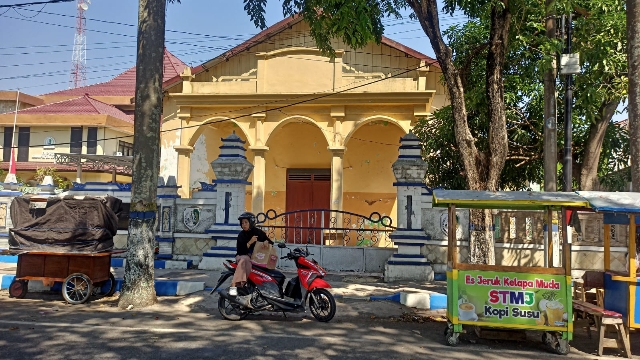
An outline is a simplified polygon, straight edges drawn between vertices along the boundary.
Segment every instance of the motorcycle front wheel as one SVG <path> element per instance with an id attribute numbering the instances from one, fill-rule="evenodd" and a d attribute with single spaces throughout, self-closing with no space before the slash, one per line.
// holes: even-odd
<path id="1" fill-rule="evenodd" d="M 233 321 L 238 321 L 243 319 L 248 316 L 249 312 L 242 310 L 240 305 L 232 303 L 228 300 L 222 296 L 219 296 L 218 307 L 220 313 L 225 319 Z"/>
<path id="2" fill-rule="evenodd" d="M 336 304 L 335 300 L 333 296 L 328 290 L 321 288 L 317 288 L 312 291 L 309 295 L 309 308 L 311 313 L 318 321 L 323 322 L 329 322 L 335 316 L 336 310 Z"/>

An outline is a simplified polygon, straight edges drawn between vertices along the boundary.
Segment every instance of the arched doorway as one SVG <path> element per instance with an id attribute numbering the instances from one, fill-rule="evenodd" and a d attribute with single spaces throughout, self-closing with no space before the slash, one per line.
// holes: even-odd
<path id="1" fill-rule="evenodd" d="M 399 139 L 406 134 L 405 130 L 393 120 L 382 118 L 374 118 L 361 122 L 348 136 L 345 143 L 347 150 L 344 155 L 343 210 L 359 214 L 368 215 L 376 211 L 384 216 L 391 216 L 395 225 L 397 210 L 397 191 L 393 185 L 395 179 L 391 165 L 397 160 L 398 154 Z"/>
<path id="2" fill-rule="evenodd" d="M 330 205 L 331 177 L 331 156 L 326 138 L 322 131 L 313 120 L 302 117 L 286 119 L 271 132 L 266 145 L 270 148 L 265 157 L 266 166 L 265 209 L 272 209 L 279 214 L 312 209 L 328 209 Z M 322 221 L 321 217 L 326 216 L 328 221 L 329 213 L 312 213 L 306 212 L 304 216 L 297 216 L 293 214 L 287 218 L 288 225 L 298 226 L 298 230 L 291 230 L 291 234 L 286 235 L 287 239 L 304 239 L 303 243 L 310 238 L 312 243 L 320 244 L 321 237 L 309 230 L 300 229 L 306 227 L 315 227 Z"/>

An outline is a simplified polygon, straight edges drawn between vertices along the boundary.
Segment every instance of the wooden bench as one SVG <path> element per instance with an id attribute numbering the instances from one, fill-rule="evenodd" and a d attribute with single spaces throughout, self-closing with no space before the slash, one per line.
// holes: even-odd
<path id="1" fill-rule="evenodd" d="M 598 352 L 598 356 L 602 356 L 605 338 L 605 334 L 608 326 L 612 326 L 616 329 L 617 336 L 616 340 L 617 348 L 624 351 L 627 358 L 631 358 L 629 339 L 621 314 L 614 312 L 584 301 L 578 300 L 573 300 L 573 307 L 575 310 L 584 312 L 594 317 L 597 329 L 599 333 Z M 589 325 L 587 327 L 590 337 L 591 337 Z"/>

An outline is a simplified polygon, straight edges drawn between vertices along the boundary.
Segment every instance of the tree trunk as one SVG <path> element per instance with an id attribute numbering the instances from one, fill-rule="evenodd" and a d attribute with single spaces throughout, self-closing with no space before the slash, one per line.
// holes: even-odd
<path id="1" fill-rule="evenodd" d="M 478 151 L 474 138 L 469 128 L 463 87 L 459 71 L 453 63 L 452 50 L 444 43 L 440 30 L 436 0 L 408 0 L 432 46 L 443 72 L 451 102 L 456 140 L 464 166 L 467 183 L 470 190 L 497 190 L 499 186 L 499 179 L 505 163 L 508 151 L 504 98 L 503 69 L 511 16 L 506 3 L 503 9 L 492 6 L 492 21 L 487 61 L 487 95 L 489 99 L 490 135 L 490 144 L 488 154 Z M 470 244 L 470 262 L 476 263 L 495 264 L 492 214 L 490 210 L 473 210 L 470 217 L 472 232 Z"/>
<path id="2" fill-rule="evenodd" d="M 555 60 L 552 60 L 552 67 L 544 73 L 544 79 L 544 176 L 544 191 L 549 192 L 555 192 L 557 189 L 557 130 L 556 124 L 557 114 L 556 109 L 557 105 L 556 90 L 556 71 Z M 545 3 L 545 20 L 546 36 L 550 39 L 556 39 L 555 0 L 546 0 Z"/>
<path id="3" fill-rule="evenodd" d="M 627 39 L 628 69 L 628 100 L 629 98 L 628 110 L 631 166 L 632 190 L 636 192 L 640 191 L 640 88 L 640 44 L 638 37 L 640 33 L 640 7 L 639 0 L 626 0 Z"/>
<path id="4" fill-rule="evenodd" d="M 166 0 L 139 0 L 139 7 L 136 76 L 134 140 L 132 186 L 127 259 L 125 269 L 124 281 L 118 305 L 121 308 L 149 306 L 157 302 L 154 283 L 155 226 L 157 205 L 157 182 L 159 170 L 160 150 L 159 144 L 162 113 L 162 89 Z"/>
<path id="5" fill-rule="evenodd" d="M 452 51 L 444 42 L 440 31 L 437 4 L 436 0 L 408 0 L 409 5 L 415 13 L 425 33 L 428 37 L 442 70 L 447 86 L 452 108 L 456 141 L 464 164 L 467 182 L 470 189 L 480 190 L 482 181 L 478 170 L 486 167 L 486 157 L 478 151 L 475 145 L 475 140 L 470 131 L 467 120 L 467 114 L 463 87 L 459 71 L 453 63 L 453 56 Z"/>
<path id="6" fill-rule="evenodd" d="M 619 101 L 613 100 L 601 105 L 595 122 L 590 125 L 588 137 L 585 144 L 583 160 L 580 169 L 580 190 L 584 191 L 595 190 L 599 187 L 598 174 L 598 170 L 603 141 L 606 133 L 607 128 L 613 116 L 618 105 Z"/>
<path id="7" fill-rule="evenodd" d="M 508 43 L 511 15 L 505 3 L 505 8 L 492 7 L 491 16 L 490 44 L 487 56 L 486 88 L 488 100 L 488 113 L 490 122 L 489 137 L 489 146 L 490 155 L 487 179 L 486 190 L 493 191 L 498 190 L 500 177 L 508 154 L 508 140 L 506 126 L 506 115 L 504 97 L 504 88 L 503 69 Z"/>
<path id="8" fill-rule="evenodd" d="M 506 113 L 504 99 L 503 71 L 508 42 L 511 15 L 507 7 L 501 8 L 493 6 L 491 12 L 490 44 L 487 56 L 486 90 L 488 101 L 488 113 L 490 122 L 489 137 L 489 163 L 482 177 L 486 179 L 483 188 L 490 191 L 497 191 L 499 187 L 499 181 L 508 153 L 508 142 L 506 126 Z M 495 264 L 495 255 L 493 231 L 493 216 L 489 209 L 471 211 L 470 218 L 471 222 L 470 231 L 470 262 L 478 264 Z"/>

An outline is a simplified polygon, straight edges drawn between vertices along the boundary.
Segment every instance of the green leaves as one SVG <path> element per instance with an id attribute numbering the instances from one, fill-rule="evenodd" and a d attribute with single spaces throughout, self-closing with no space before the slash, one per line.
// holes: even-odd
<path id="1" fill-rule="evenodd" d="M 544 29 L 544 3 L 529 3 L 525 9 L 515 9 L 504 71 L 505 82 L 504 99 L 507 111 L 507 124 L 509 144 L 509 153 L 501 178 L 501 188 L 515 190 L 528 188 L 531 182 L 542 183 L 543 177 L 543 74 L 550 66 L 555 57 L 548 54 L 561 53 L 562 41 L 547 38 Z M 574 157 L 578 168 L 584 160 L 584 151 L 592 124 L 603 115 L 602 109 L 608 101 L 621 101 L 626 98 L 627 77 L 624 0 L 603 0 L 599 1 L 582 1 L 582 6 L 590 16 L 576 18 L 574 25 L 574 52 L 580 52 L 583 72 L 575 77 L 573 115 Z M 448 28 L 444 32 L 454 53 L 454 62 L 460 70 L 463 83 L 469 124 L 479 150 L 487 152 L 488 119 L 486 115 L 486 45 L 489 29 L 488 16 L 476 7 L 487 2 L 471 4 L 464 1 L 446 3 L 466 7 L 468 13 L 478 16 L 465 24 Z M 415 133 L 423 139 L 423 154 L 429 165 L 428 180 L 430 185 L 458 189 L 466 188 L 462 164 L 453 133 L 453 119 L 450 107 L 445 107 L 434 114 L 433 118 L 421 121 L 416 127 Z M 617 171 L 628 162 L 628 136 L 623 128 L 610 124 L 603 139 L 598 172 L 604 184 L 616 189 L 625 184 L 625 171 Z M 563 118 L 562 104 L 564 89 L 558 88 L 558 120 Z M 560 125 L 558 139 L 564 139 Z M 559 2 L 558 12 L 567 4 Z"/>
<path id="2" fill-rule="evenodd" d="M 244 9 L 250 17 L 250 18 L 254 23 L 257 28 L 264 29 L 266 28 L 265 11 L 265 7 L 267 3 L 267 0 L 243 0 L 245 5 Z"/>
<path id="3" fill-rule="evenodd" d="M 361 48 L 373 41 L 379 44 L 384 30 L 383 19 L 387 17 L 401 18 L 400 10 L 406 7 L 406 2 L 402 0 L 283 0 L 283 15 L 288 16 L 301 15 L 310 27 L 310 34 L 314 39 L 319 49 L 326 55 L 335 57 L 335 52 L 330 41 L 335 38 L 340 39 L 354 48 Z M 266 0 L 244 0 L 245 10 L 256 26 L 263 29 L 266 27 L 264 16 Z"/>

